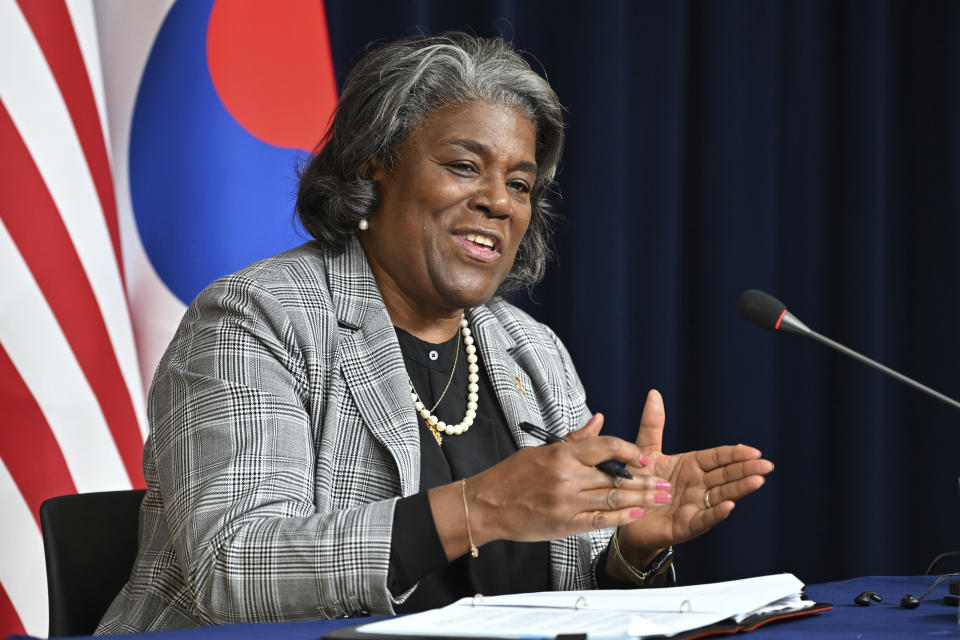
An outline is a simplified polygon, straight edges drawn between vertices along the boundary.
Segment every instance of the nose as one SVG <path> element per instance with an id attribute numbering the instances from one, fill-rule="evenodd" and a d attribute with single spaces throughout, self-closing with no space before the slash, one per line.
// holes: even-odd
<path id="1" fill-rule="evenodd" d="M 513 215 L 513 202 L 505 182 L 502 178 L 490 178 L 483 181 L 471 200 L 471 206 L 488 217 L 495 218 L 507 218 Z"/>

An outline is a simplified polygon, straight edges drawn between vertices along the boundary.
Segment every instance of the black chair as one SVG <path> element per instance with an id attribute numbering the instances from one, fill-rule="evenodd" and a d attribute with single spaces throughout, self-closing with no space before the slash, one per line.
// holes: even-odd
<path id="1" fill-rule="evenodd" d="M 49 636 L 91 635 L 107 608 L 129 578 L 137 554 L 139 508 L 145 494 L 145 490 L 127 490 L 62 496 L 51 498 L 42 503 L 39 511 L 45 554 L 49 604 Z"/>

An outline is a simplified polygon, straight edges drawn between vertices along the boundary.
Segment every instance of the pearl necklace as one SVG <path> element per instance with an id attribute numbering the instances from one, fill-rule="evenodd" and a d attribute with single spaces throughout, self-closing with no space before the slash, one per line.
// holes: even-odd
<path id="1" fill-rule="evenodd" d="M 455 425 L 447 424 L 438 418 L 421 400 L 413 384 L 409 379 L 413 404 L 419 414 L 424 420 L 437 441 L 438 445 L 442 445 L 442 435 L 459 435 L 469 430 L 476 416 L 478 397 L 479 368 L 477 364 L 476 348 L 466 318 L 461 316 L 460 325 L 460 334 L 463 339 L 467 356 L 468 368 L 467 405 L 464 417 L 460 423 Z M 455 359 L 454 370 L 457 365 Z"/>

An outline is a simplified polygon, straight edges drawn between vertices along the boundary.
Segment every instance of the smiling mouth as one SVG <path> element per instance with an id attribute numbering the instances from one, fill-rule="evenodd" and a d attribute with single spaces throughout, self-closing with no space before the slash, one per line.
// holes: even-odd
<path id="1" fill-rule="evenodd" d="M 470 256 L 483 261 L 489 261 L 499 256 L 500 252 L 497 246 L 498 243 L 495 237 L 483 234 L 475 233 L 468 233 L 461 235 L 456 235 L 455 237 L 459 243 L 467 252 Z"/>

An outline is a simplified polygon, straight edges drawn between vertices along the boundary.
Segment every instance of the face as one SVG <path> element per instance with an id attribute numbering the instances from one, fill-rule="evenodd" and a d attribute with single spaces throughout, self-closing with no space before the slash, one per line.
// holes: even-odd
<path id="1" fill-rule="evenodd" d="M 535 157 L 535 125 L 523 114 L 512 107 L 481 102 L 442 108 L 404 141 L 392 171 L 374 162 L 373 178 L 379 182 L 382 201 L 367 230 L 358 233 L 390 313 L 414 311 L 425 316 L 448 317 L 491 298 L 512 267 L 517 248 L 529 224 L 531 212 L 530 192 L 537 176 Z"/>

